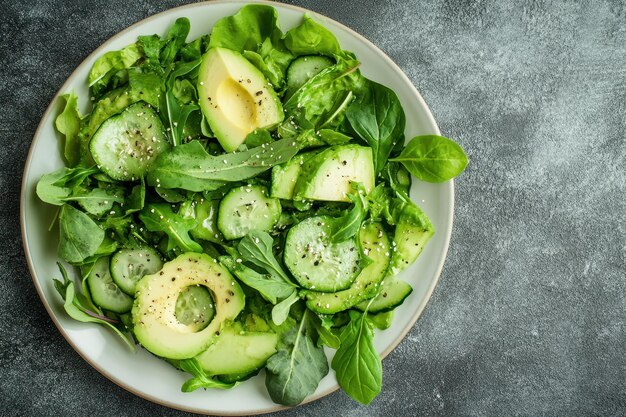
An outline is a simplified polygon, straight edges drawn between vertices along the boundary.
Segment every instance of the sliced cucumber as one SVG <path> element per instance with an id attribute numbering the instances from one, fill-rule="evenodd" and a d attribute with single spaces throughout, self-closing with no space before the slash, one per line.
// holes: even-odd
<path id="1" fill-rule="evenodd" d="M 385 275 L 390 262 L 390 242 L 381 223 L 365 223 L 359 232 L 359 239 L 363 252 L 373 261 L 362 270 L 348 289 L 332 293 L 327 292 L 307 291 L 301 292 L 306 298 L 309 309 L 322 314 L 331 314 L 351 308 L 360 302 L 377 294 L 379 286 Z"/>
<path id="2" fill-rule="evenodd" d="M 260 185 L 247 185 L 231 189 L 220 202 L 217 224 L 218 229 L 221 231 L 225 238 L 229 240 L 241 238 L 253 230 L 264 231 L 269 231 L 280 218 L 281 210 L 280 200 L 269 197 L 269 193 L 265 187 Z"/>
<path id="3" fill-rule="evenodd" d="M 410 295 L 413 290 L 409 284 L 402 280 L 396 277 L 387 277 L 380 288 L 380 293 L 370 304 L 370 300 L 366 300 L 354 306 L 359 310 L 363 311 L 367 310 L 371 314 L 391 311 L 403 303 L 406 298 Z M 367 307 L 369 303 L 369 310 Z"/>
<path id="4" fill-rule="evenodd" d="M 209 200 L 202 198 L 197 198 L 193 200 L 191 210 L 191 217 L 193 217 L 197 220 L 197 224 L 194 228 L 190 230 L 190 234 L 193 238 L 206 240 L 212 242 L 219 243 L 223 242 L 223 237 L 217 226 L 217 220 L 220 201 L 218 200 Z"/>
<path id="5" fill-rule="evenodd" d="M 114 283 L 109 270 L 109 257 L 103 257 L 98 259 L 87 277 L 87 282 L 93 302 L 105 310 L 107 310 L 118 313 L 124 313 L 130 311 L 133 305 L 133 298 L 125 293 Z"/>
<path id="6" fill-rule="evenodd" d="M 391 271 L 393 275 L 398 273 L 417 260 L 426 244 L 435 233 L 434 228 L 426 215 L 418 206 L 411 202 L 403 204 L 400 212 L 396 226 L 393 240 L 394 242 L 394 248 L 391 265 Z"/>
<path id="7" fill-rule="evenodd" d="M 363 184 L 368 194 L 374 187 L 374 168 L 371 148 L 357 145 L 339 145 L 327 148 L 309 159 L 303 165 L 294 190 L 294 199 L 304 199 L 328 201 L 342 201 L 349 202 L 348 194 L 352 191 L 351 182 L 359 182 Z"/>
<path id="8" fill-rule="evenodd" d="M 302 287 L 317 291 L 334 292 L 348 288 L 352 283 L 360 271 L 359 263 L 360 256 L 356 241 L 352 239 L 338 243 L 331 243 L 329 237 L 331 233 L 331 224 L 335 219 L 328 216 L 314 216 L 306 219 L 291 228 L 287 234 L 284 252 L 284 263 Z"/>
<path id="9" fill-rule="evenodd" d="M 102 170 L 113 179 L 122 181 L 138 179 L 143 176 L 154 159 L 161 153 L 170 148 L 162 123 L 158 115 L 148 104 L 142 102 L 131 105 L 119 114 L 104 121 L 92 138 L 90 144 L 90 151 L 95 161 Z"/>
<path id="10" fill-rule="evenodd" d="M 157 251 L 149 247 L 144 247 L 140 249 L 123 249 L 114 254 L 111 259 L 110 268 L 110 272 L 113 280 L 118 287 L 127 294 L 134 296 L 137 282 L 146 275 L 155 273 L 161 269 L 163 263 Z"/>
<path id="11" fill-rule="evenodd" d="M 215 304 L 210 292 L 206 287 L 197 285 L 191 285 L 182 290 L 177 298 L 175 308 L 175 316 L 178 321 L 189 328 L 193 332 L 197 332 L 202 330 L 207 327 L 215 315 Z"/>
<path id="12" fill-rule="evenodd" d="M 276 348 L 279 338 L 276 333 L 254 332 L 244 332 L 238 323 L 234 323 L 225 326 L 212 344 L 203 352 L 196 357 L 200 365 L 208 375 L 228 375 L 235 374 L 238 378 L 246 375 L 264 366 L 268 358 L 276 352 Z"/>
<path id="13" fill-rule="evenodd" d="M 296 91 L 310 79 L 326 68 L 335 64 L 330 58 L 322 56 L 310 55 L 312 56 L 302 56 L 292 61 L 286 72 L 287 78 L 287 87 L 286 100 Z"/>

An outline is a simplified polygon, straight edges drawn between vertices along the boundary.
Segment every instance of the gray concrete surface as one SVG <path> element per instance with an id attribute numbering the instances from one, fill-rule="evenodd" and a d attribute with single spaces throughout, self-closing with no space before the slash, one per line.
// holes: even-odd
<path id="1" fill-rule="evenodd" d="M 457 180 L 455 225 L 450 250 L 440 283 L 422 318 L 398 348 L 384 362 L 384 385 L 382 393 L 368 408 L 357 405 L 341 392 L 280 416 L 503 416 L 626 415 L 626 229 L 626 135 L 626 3 L 622 1 L 382 1 L 292 1 L 330 16 L 360 32 L 388 53 L 406 72 L 424 96 L 445 134 L 460 141 L 471 157 L 470 168 Z M 34 130 L 44 110 L 60 85 L 86 55 L 109 37 L 137 20 L 181 3 L 177 1 L 0 1 L 0 190 L 0 415 L 6 416 L 176 416 L 184 414 L 149 403 L 122 390 L 91 369 L 60 336 L 37 298 L 24 259 L 19 235 L 18 206 L 21 172 Z"/>

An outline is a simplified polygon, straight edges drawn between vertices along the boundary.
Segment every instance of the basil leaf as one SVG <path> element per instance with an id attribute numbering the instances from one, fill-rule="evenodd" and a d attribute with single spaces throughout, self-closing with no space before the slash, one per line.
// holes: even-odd
<path id="1" fill-rule="evenodd" d="M 380 392 L 382 385 L 382 366 L 381 359 L 373 344 L 373 329 L 367 318 L 366 314 L 351 310 L 349 310 L 350 321 L 341 332 L 340 339 L 340 346 L 333 359 L 331 366 L 336 371 L 337 381 L 342 388 L 350 397 L 363 404 L 369 404 Z"/>
<path id="2" fill-rule="evenodd" d="M 298 26 L 290 30 L 285 34 L 284 41 L 287 48 L 295 55 L 325 55 L 333 57 L 341 54 L 341 49 L 339 43 L 333 33 L 313 20 L 308 14 L 305 14 L 302 23 Z"/>
<path id="3" fill-rule="evenodd" d="M 104 230 L 86 214 L 79 210 L 69 205 L 65 204 L 61 209 L 59 216 L 60 237 L 58 253 L 61 258 L 72 263 L 78 263 L 95 254 L 104 239 Z"/>
<path id="4" fill-rule="evenodd" d="M 305 310 L 297 328 L 293 328 L 283 334 L 281 341 L 282 346 L 277 353 L 270 357 L 266 365 L 266 387 L 273 401 L 280 404 L 292 406 L 299 404 L 309 395 L 315 391 L 321 380 L 329 371 L 327 360 L 323 349 L 315 344 L 313 338 L 314 334 L 309 309 Z"/>
<path id="5" fill-rule="evenodd" d="M 286 282 L 272 274 L 262 274 L 247 266 L 242 263 L 237 263 L 234 258 L 228 256 L 224 256 L 219 258 L 221 264 L 227 268 L 243 283 L 259 292 L 263 298 L 275 305 L 279 299 L 284 299 L 290 296 L 294 290 L 294 284 Z"/>
<path id="6" fill-rule="evenodd" d="M 357 191 L 348 195 L 354 204 L 353 208 L 344 215 L 338 218 L 333 221 L 333 231 L 329 238 L 331 242 L 336 243 L 343 242 L 355 236 L 358 232 L 367 213 L 367 203 L 364 196 L 364 190 L 363 185 L 359 184 L 353 188 Z"/>
<path id="7" fill-rule="evenodd" d="M 178 362 L 180 369 L 193 375 L 194 377 L 184 383 L 181 389 L 184 392 L 191 392 L 199 388 L 207 388 L 230 389 L 238 385 L 240 382 L 226 383 L 213 379 L 205 373 L 198 362 L 194 357 L 189 359 L 185 359 Z"/>
<path id="8" fill-rule="evenodd" d="M 139 213 L 139 217 L 149 231 L 166 233 L 169 237 L 168 250 L 172 249 L 176 246 L 185 252 L 203 252 L 202 246 L 189 237 L 189 231 L 196 226 L 196 220 L 185 218 L 173 212 L 169 204 L 157 203 L 159 204 L 149 204 Z"/>
<path id="9" fill-rule="evenodd" d="M 357 98 L 346 110 L 346 116 L 355 132 L 372 148 L 376 173 L 380 172 L 385 164 L 396 142 L 402 140 L 406 121 L 405 114 L 397 96 L 392 90 L 368 79 L 366 93 Z"/>
<path id="10" fill-rule="evenodd" d="M 269 169 L 273 166 L 286 162 L 297 153 L 297 149 L 290 140 L 284 139 L 245 151 L 215 156 L 209 155 L 199 141 L 195 141 L 175 147 L 169 152 L 160 154 L 149 169 L 147 179 L 148 185 L 168 188 L 179 188 L 191 191 L 214 191 L 229 182 L 239 181 L 253 177 Z"/>
<path id="11" fill-rule="evenodd" d="M 461 173 L 466 167 L 468 163 L 468 159 L 463 149 L 455 142 L 450 139 L 441 136 L 433 135 L 415 136 L 406 146 L 399 156 L 389 160 L 401 162 L 412 175 L 419 179 L 427 182 L 438 183 L 452 179 Z"/>
<path id="12" fill-rule="evenodd" d="M 274 306 L 271 313 L 273 323 L 278 326 L 284 323 L 287 319 L 292 305 L 296 303 L 299 299 L 297 291 L 294 289 L 292 293 L 286 298 L 282 301 Z"/>
<path id="13" fill-rule="evenodd" d="M 251 263 L 265 270 L 285 283 L 290 284 L 295 287 L 291 280 L 275 257 L 272 250 L 273 246 L 273 239 L 269 234 L 263 231 L 252 231 L 239 241 L 237 248 L 243 260 Z"/>

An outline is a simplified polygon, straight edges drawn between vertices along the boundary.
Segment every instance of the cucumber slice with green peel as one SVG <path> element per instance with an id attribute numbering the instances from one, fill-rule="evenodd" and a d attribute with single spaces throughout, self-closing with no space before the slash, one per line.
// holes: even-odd
<path id="1" fill-rule="evenodd" d="M 130 311 L 133 305 L 133 298 L 125 293 L 114 283 L 110 273 L 108 257 L 102 257 L 97 260 L 87 277 L 87 282 L 92 299 L 95 304 L 104 309 L 117 313 L 124 313 Z"/>
<path id="2" fill-rule="evenodd" d="M 364 300 L 375 296 L 378 292 L 380 284 L 388 269 L 391 257 L 390 252 L 390 241 L 381 223 L 370 222 L 363 225 L 359 232 L 359 239 L 362 250 L 372 261 L 359 274 L 349 288 L 342 291 L 334 292 L 302 291 L 301 293 L 306 299 L 307 307 L 313 311 L 323 314 L 331 314 L 351 308 Z"/>
<path id="3" fill-rule="evenodd" d="M 350 202 L 348 195 L 352 190 L 351 182 L 361 182 L 368 194 L 374 187 L 375 181 L 374 168 L 372 156 L 372 148 L 358 145 L 338 145 L 329 147 L 306 160 L 301 169 L 294 191 L 294 199 L 299 200 L 341 201 Z"/>
<path id="4" fill-rule="evenodd" d="M 214 342 L 203 352 L 196 357 L 199 364 L 208 375 L 235 375 L 242 377 L 264 366 L 266 362 L 277 350 L 277 345 L 279 337 L 276 333 L 264 332 L 244 332 L 239 323 L 232 323 L 229 325 L 225 325 L 219 335 L 215 337 Z"/>
<path id="5" fill-rule="evenodd" d="M 287 234 L 284 252 L 284 263 L 302 287 L 317 291 L 334 292 L 348 288 L 352 283 L 360 271 L 360 253 L 355 240 L 351 239 L 338 243 L 331 243 L 329 237 L 332 232 L 332 223 L 336 220 L 329 216 L 315 216 L 306 219 L 292 227 Z"/>
<path id="6" fill-rule="evenodd" d="M 413 291 L 412 287 L 404 281 L 396 277 L 387 277 L 384 281 L 380 289 L 378 296 L 373 300 L 366 300 L 356 305 L 356 308 L 362 311 L 366 310 L 370 313 L 381 313 L 390 311 L 401 305 L 404 301 Z"/>
<path id="7" fill-rule="evenodd" d="M 394 242 L 394 249 L 391 264 L 391 273 L 395 275 L 416 261 L 423 250 L 426 244 L 435 233 L 434 227 L 425 214 L 418 206 L 411 202 L 407 202 L 401 207 L 396 226 L 393 240 Z"/>
<path id="8" fill-rule="evenodd" d="M 280 218 L 281 210 L 280 200 L 269 197 L 269 193 L 265 187 L 260 185 L 245 185 L 240 187 L 234 188 L 228 192 L 220 202 L 217 222 L 217 226 L 227 240 L 231 240 L 240 238 L 246 235 L 251 231 L 270 231 Z"/>
<path id="9" fill-rule="evenodd" d="M 335 64 L 330 58 L 323 56 L 311 55 L 309 56 L 302 56 L 292 61 L 286 72 L 287 80 L 287 87 L 286 100 L 311 78 L 316 75 L 324 69 Z"/>
<path id="10" fill-rule="evenodd" d="M 198 223 L 196 227 L 190 230 L 190 233 L 193 238 L 201 239 L 217 243 L 221 243 L 223 241 L 223 237 L 217 226 L 217 221 L 219 205 L 220 204 L 219 200 L 211 200 L 201 199 L 195 203 L 195 218 L 197 219 Z"/>
<path id="11" fill-rule="evenodd" d="M 197 332 L 202 330 L 207 327 L 215 315 L 215 304 L 209 290 L 205 286 L 192 285 L 182 290 L 177 298 L 175 308 L 175 316 L 178 321 L 189 328 L 193 332 Z"/>
<path id="12" fill-rule="evenodd" d="M 110 266 L 110 272 L 113 280 L 118 287 L 127 294 L 133 296 L 135 292 L 137 282 L 146 275 L 155 273 L 161 269 L 163 263 L 157 251 L 149 247 L 137 249 L 123 249 L 115 253 L 111 259 Z"/>
<path id="13" fill-rule="evenodd" d="M 164 151 L 170 148 L 162 122 L 156 112 L 146 103 L 140 102 L 131 105 L 119 114 L 104 121 L 93 136 L 89 145 L 91 154 L 100 169 L 113 179 L 121 181 L 136 180 L 143 176 L 156 157 Z"/>

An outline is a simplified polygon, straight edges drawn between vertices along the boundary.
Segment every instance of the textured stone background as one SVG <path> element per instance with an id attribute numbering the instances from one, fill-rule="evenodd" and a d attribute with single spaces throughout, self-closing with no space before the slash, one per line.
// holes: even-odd
<path id="1" fill-rule="evenodd" d="M 452 243 L 441 280 L 424 314 L 410 334 L 384 362 L 385 378 L 383 391 L 369 408 L 361 407 L 340 392 L 280 416 L 379 416 L 626 415 L 626 258 L 626 144 L 626 5 L 625 1 L 571 2 L 543 1 L 308 1 L 292 2 L 327 15 L 355 29 L 386 51 L 412 79 L 430 106 L 445 135 L 458 139 L 472 157 L 469 169 L 456 182 L 457 209 Z M 21 172 L 35 127 L 54 93 L 84 57 L 109 37 L 138 20 L 181 3 L 177 1 L 122 1 L 0 0 L 0 190 L 0 415 L 42 416 L 105 416 L 184 415 L 145 401 L 122 390 L 91 369 L 59 335 L 37 297 L 26 266 L 19 236 L 18 206 Z"/>

